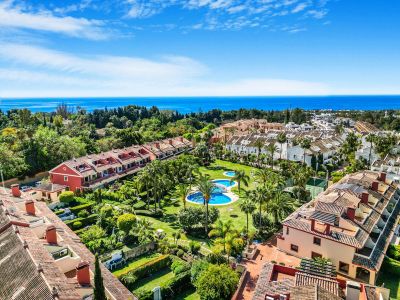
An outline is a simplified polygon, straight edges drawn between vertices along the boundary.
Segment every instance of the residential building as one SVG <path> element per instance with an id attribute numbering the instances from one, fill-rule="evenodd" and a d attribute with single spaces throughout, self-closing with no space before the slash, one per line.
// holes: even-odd
<path id="1" fill-rule="evenodd" d="M 282 235 L 278 239 L 277 245 L 280 250 L 302 258 L 308 258 L 323 257 L 331 260 L 338 273 L 346 277 L 371 284 L 375 283 L 377 273 L 380 269 L 386 251 L 391 241 L 399 221 L 400 203 L 400 192 L 397 184 L 386 178 L 386 174 L 369 171 L 364 171 L 348 175 L 322 193 L 315 199 L 304 205 L 292 214 L 282 223 L 283 227 Z"/>
<path id="2" fill-rule="evenodd" d="M 93 154 L 78 158 L 75 158 L 62 163 L 56 167 L 49 171 L 51 183 L 59 185 L 66 186 L 73 191 L 88 189 L 92 190 L 103 186 L 123 177 L 134 174 L 152 160 L 159 159 L 165 159 L 191 149 L 191 142 L 181 137 L 155 142 L 146 144 L 142 146 L 133 146 L 109 151 L 98 154 Z"/>
<path id="3" fill-rule="evenodd" d="M 312 265 L 305 268 L 296 269 L 267 262 L 263 266 L 256 287 L 253 300 L 340 300 L 344 299 L 349 300 L 389 300 L 389 290 L 384 288 L 350 281 L 339 280 L 334 277 L 318 272 L 314 272 L 319 268 L 313 270 Z"/>
<path id="4" fill-rule="evenodd" d="M 80 240 L 78 236 L 51 211 L 44 202 L 37 202 L 27 194 L 21 192 L 18 185 L 13 185 L 10 189 L 0 189 L 0 299 L 27 300 L 67 300 L 90 299 L 93 293 L 95 258 Z M 101 264 L 101 270 L 106 294 L 109 300 L 131 300 L 136 299 L 130 291 Z"/>
<path id="5" fill-rule="evenodd" d="M 357 121 L 354 126 L 357 131 L 358 132 L 362 134 L 376 133 L 380 131 L 375 127 L 375 126 L 370 123 L 361 121 Z"/>
<path id="6" fill-rule="evenodd" d="M 313 130 L 301 132 L 271 130 L 264 133 L 254 133 L 246 135 L 233 135 L 226 143 L 226 149 L 241 155 L 247 155 L 251 154 L 258 155 L 259 150 L 257 141 L 261 141 L 263 145 L 259 154 L 264 154 L 269 155 L 267 148 L 269 144 L 274 144 L 277 150 L 274 154 L 274 159 L 284 159 L 292 161 L 304 162 L 311 167 L 312 161 L 312 157 L 322 156 L 323 163 L 329 162 L 332 157 L 338 152 L 343 142 L 343 138 L 341 136 Z M 311 141 L 310 149 L 303 149 L 300 144 L 294 142 L 300 140 L 305 137 Z M 284 132 L 287 137 L 287 142 L 282 144 L 277 141 L 277 137 L 280 132 Z"/>
<path id="7" fill-rule="evenodd" d="M 49 182 L 42 182 L 37 186 L 33 187 L 31 194 L 37 200 L 42 200 L 52 202 L 59 202 L 59 196 L 60 194 L 68 189 L 68 186 L 64 185 L 61 185 Z"/>

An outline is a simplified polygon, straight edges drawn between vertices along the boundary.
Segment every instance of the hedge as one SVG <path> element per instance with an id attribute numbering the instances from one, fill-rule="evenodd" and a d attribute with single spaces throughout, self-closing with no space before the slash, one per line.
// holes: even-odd
<path id="1" fill-rule="evenodd" d="M 66 223 L 70 228 L 73 227 L 73 223 L 77 222 L 78 221 L 82 223 L 82 227 L 94 224 L 97 220 L 98 215 L 97 214 L 93 214 L 85 218 L 77 218 L 73 220 L 71 220 L 65 221 L 65 225 Z M 73 228 L 76 230 L 81 229 L 79 228 Z"/>
<path id="2" fill-rule="evenodd" d="M 390 258 L 400 261 L 400 245 L 390 245 L 388 249 L 387 254 Z"/>
<path id="3" fill-rule="evenodd" d="M 76 214 L 80 211 L 86 209 L 89 211 L 91 211 L 91 207 L 95 204 L 92 202 L 91 203 L 87 203 L 83 204 L 73 207 L 70 208 L 70 211 L 75 214 Z"/>
<path id="4" fill-rule="evenodd" d="M 400 261 L 387 257 L 386 256 L 383 262 L 383 269 L 382 267 L 381 272 L 384 271 L 385 273 L 387 272 L 397 277 L 400 277 Z"/>
<path id="5" fill-rule="evenodd" d="M 133 270 L 129 270 L 129 269 L 124 272 L 119 274 L 117 278 L 123 281 L 123 277 L 128 274 L 130 277 L 143 278 L 149 276 L 149 275 L 169 266 L 171 263 L 171 257 L 168 255 L 163 255 L 161 256 L 156 258 L 140 266 Z M 129 289 L 134 289 L 133 284 L 134 286 L 134 281 L 131 281 L 128 283 L 125 282 L 125 284 L 128 288 Z"/>

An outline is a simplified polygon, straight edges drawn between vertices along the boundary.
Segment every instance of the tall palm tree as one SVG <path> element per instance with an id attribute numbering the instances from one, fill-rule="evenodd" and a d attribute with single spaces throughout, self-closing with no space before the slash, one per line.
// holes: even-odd
<path id="1" fill-rule="evenodd" d="M 373 134 L 371 133 L 367 135 L 366 140 L 366 141 L 370 143 L 370 147 L 368 161 L 368 165 L 371 166 L 371 157 L 372 153 L 373 145 L 376 139 L 376 136 Z"/>
<path id="2" fill-rule="evenodd" d="M 283 144 L 287 142 L 287 136 L 285 132 L 280 132 L 277 136 L 277 140 L 279 144 L 280 142 L 280 158 L 279 158 L 281 161 L 282 157 L 282 150 Z"/>
<path id="3" fill-rule="evenodd" d="M 307 149 L 310 149 L 311 145 L 311 140 L 307 138 L 303 138 L 300 142 L 300 145 L 303 150 L 303 164 L 305 164 L 305 153 Z"/>
<path id="4" fill-rule="evenodd" d="M 239 236 L 237 233 L 233 233 L 229 232 L 226 236 L 217 238 L 214 243 L 217 245 L 221 245 L 223 248 L 223 253 L 227 255 L 227 261 L 229 264 L 229 259 L 233 250 L 237 248 L 237 245 L 242 243 L 243 241 Z"/>
<path id="5" fill-rule="evenodd" d="M 178 194 L 181 198 L 182 202 L 184 206 L 184 209 L 186 209 L 186 199 L 191 189 L 190 185 L 188 184 L 182 183 L 178 185 Z"/>
<path id="6" fill-rule="evenodd" d="M 256 207 L 252 199 L 248 198 L 246 198 L 242 200 L 239 205 L 242 212 L 244 212 L 246 215 L 246 230 L 248 236 L 249 228 L 249 214 L 252 214 L 256 208 Z"/>
<path id="7" fill-rule="evenodd" d="M 293 212 L 296 207 L 296 205 L 294 199 L 289 196 L 289 194 L 279 191 L 275 193 L 274 197 L 271 202 L 270 202 L 268 207 L 269 211 L 270 216 L 271 215 L 274 222 L 276 224 L 283 221 L 289 214 Z"/>
<path id="8" fill-rule="evenodd" d="M 215 189 L 216 188 L 213 182 L 209 180 L 209 176 L 205 176 L 201 175 L 198 181 L 197 188 L 202 195 L 204 200 L 204 204 L 206 207 L 206 216 L 205 229 L 206 235 L 208 232 L 208 206 L 212 193 Z"/>
<path id="9" fill-rule="evenodd" d="M 262 140 L 258 139 L 257 139 L 254 144 L 254 145 L 257 149 L 257 164 L 259 168 L 260 166 L 260 157 L 261 151 L 264 147 L 264 142 Z"/>
<path id="10" fill-rule="evenodd" d="M 231 182 L 237 181 L 238 183 L 238 188 L 240 194 L 241 188 L 241 183 L 242 183 L 247 187 L 249 183 L 250 177 L 242 170 L 237 170 L 239 171 L 235 171 L 235 175 L 231 180 Z"/>
<path id="11" fill-rule="evenodd" d="M 227 234 L 232 233 L 237 233 L 237 232 L 233 227 L 233 221 L 231 220 L 224 222 L 222 220 L 218 220 L 213 228 L 209 233 L 209 237 L 212 237 L 225 238 Z M 224 251 L 225 253 L 225 249 L 224 247 Z"/>
<path id="12" fill-rule="evenodd" d="M 267 169 L 257 169 L 255 173 L 255 181 L 256 181 L 264 186 L 269 179 L 271 174 L 271 171 Z"/>
<path id="13" fill-rule="evenodd" d="M 267 147 L 267 150 L 270 155 L 271 163 L 272 170 L 274 167 L 274 155 L 276 151 L 277 153 L 278 149 L 274 143 L 270 143 Z"/>

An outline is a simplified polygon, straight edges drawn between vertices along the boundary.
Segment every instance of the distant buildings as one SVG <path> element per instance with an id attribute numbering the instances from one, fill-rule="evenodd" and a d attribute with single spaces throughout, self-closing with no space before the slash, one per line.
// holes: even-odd
<path id="1" fill-rule="evenodd" d="M 166 159 L 192 149 L 192 143 L 182 137 L 177 137 L 154 142 L 139 146 L 133 146 L 109 151 L 98 154 L 94 154 L 72 159 L 61 164 L 49 171 L 51 183 L 61 186 L 65 186 L 74 191 L 86 189 L 96 189 L 114 181 L 137 172 L 152 160 L 160 159 Z"/>
<path id="2" fill-rule="evenodd" d="M 357 121 L 354 126 L 357 132 L 362 133 L 360 134 L 365 134 L 376 133 L 380 131 L 373 125 L 367 122 L 359 121 Z"/>
<path id="3" fill-rule="evenodd" d="M 18 185 L 13 185 L 11 190 L 0 189 L 0 299 L 27 300 L 67 300 L 90 299 L 93 293 L 94 265 L 95 259 L 93 255 L 80 240 L 78 236 L 51 211 L 44 202 L 36 202 L 20 191 Z M 106 292 L 108 299 L 117 300 L 137 299 L 105 267 L 101 266 L 102 275 Z"/>
<path id="4" fill-rule="evenodd" d="M 283 223 L 283 233 L 278 239 L 278 248 L 287 253 L 304 258 L 310 258 L 323 257 L 331 260 L 338 274 L 371 284 L 375 283 L 377 273 L 380 269 L 386 251 L 398 226 L 400 213 L 400 191 L 397 184 L 387 179 L 385 173 L 366 171 L 348 175 L 322 193 L 314 200 L 304 205 L 288 217 Z"/>
<path id="5" fill-rule="evenodd" d="M 258 155 L 259 149 L 258 144 L 260 140 L 262 143 L 260 154 L 269 154 L 267 149 L 268 145 L 273 144 L 276 146 L 277 150 L 274 154 L 274 159 L 282 159 L 301 162 L 305 161 L 307 165 L 311 165 L 312 157 L 316 157 L 321 156 L 324 163 L 329 162 L 333 155 L 337 153 L 343 142 L 343 138 L 340 136 L 332 134 L 328 134 L 318 130 L 303 131 L 299 132 L 295 131 L 282 131 L 272 130 L 265 133 L 254 133 L 246 135 L 235 135 L 228 139 L 225 146 L 228 151 L 234 152 L 240 155 L 247 155 L 251 154 Z M 310 139 L 311 145 L 309 149 L 303 149 L 298 141 L 304 138 Z M 287 142 L 282 144 L 278 142 L 277 137 L 280 132 L 284 132 L 287 137 Z"/>

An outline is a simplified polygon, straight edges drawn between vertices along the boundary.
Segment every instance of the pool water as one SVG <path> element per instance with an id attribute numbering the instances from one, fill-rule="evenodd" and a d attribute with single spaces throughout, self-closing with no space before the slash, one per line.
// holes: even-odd
<path id="1" fill-rule="evenodd" d="M 215 192 L 217 191 L 213 192 L 209 201 L 209 205 L 216 205 L 227 204 L 233 201 L 232 200 L 232 199 L 224 194 L 220 192 Z M 196 193 L 191 194 L 186 198 L 190 201 L 198 204 L 202 204 L 204 203 L 204 199 L 201 193 L 200 192 L 196 192 Z"/>
<path id="2" fill-rule="evenodd" d="M 224 175 L 230 177 L 234 177 L 236 174 L 236 172 L 234 171 L 228 171 L 224 172 Z"/>
<path id="3" fill-rule="evenodd" d="M 214 183 L 222 185 L 226 187 L 231 187 L 235 185 L 235 181 L 230 182 L 232 181 L 228 179 L 216 179 L 218 180 L 213 180 Z"/>

